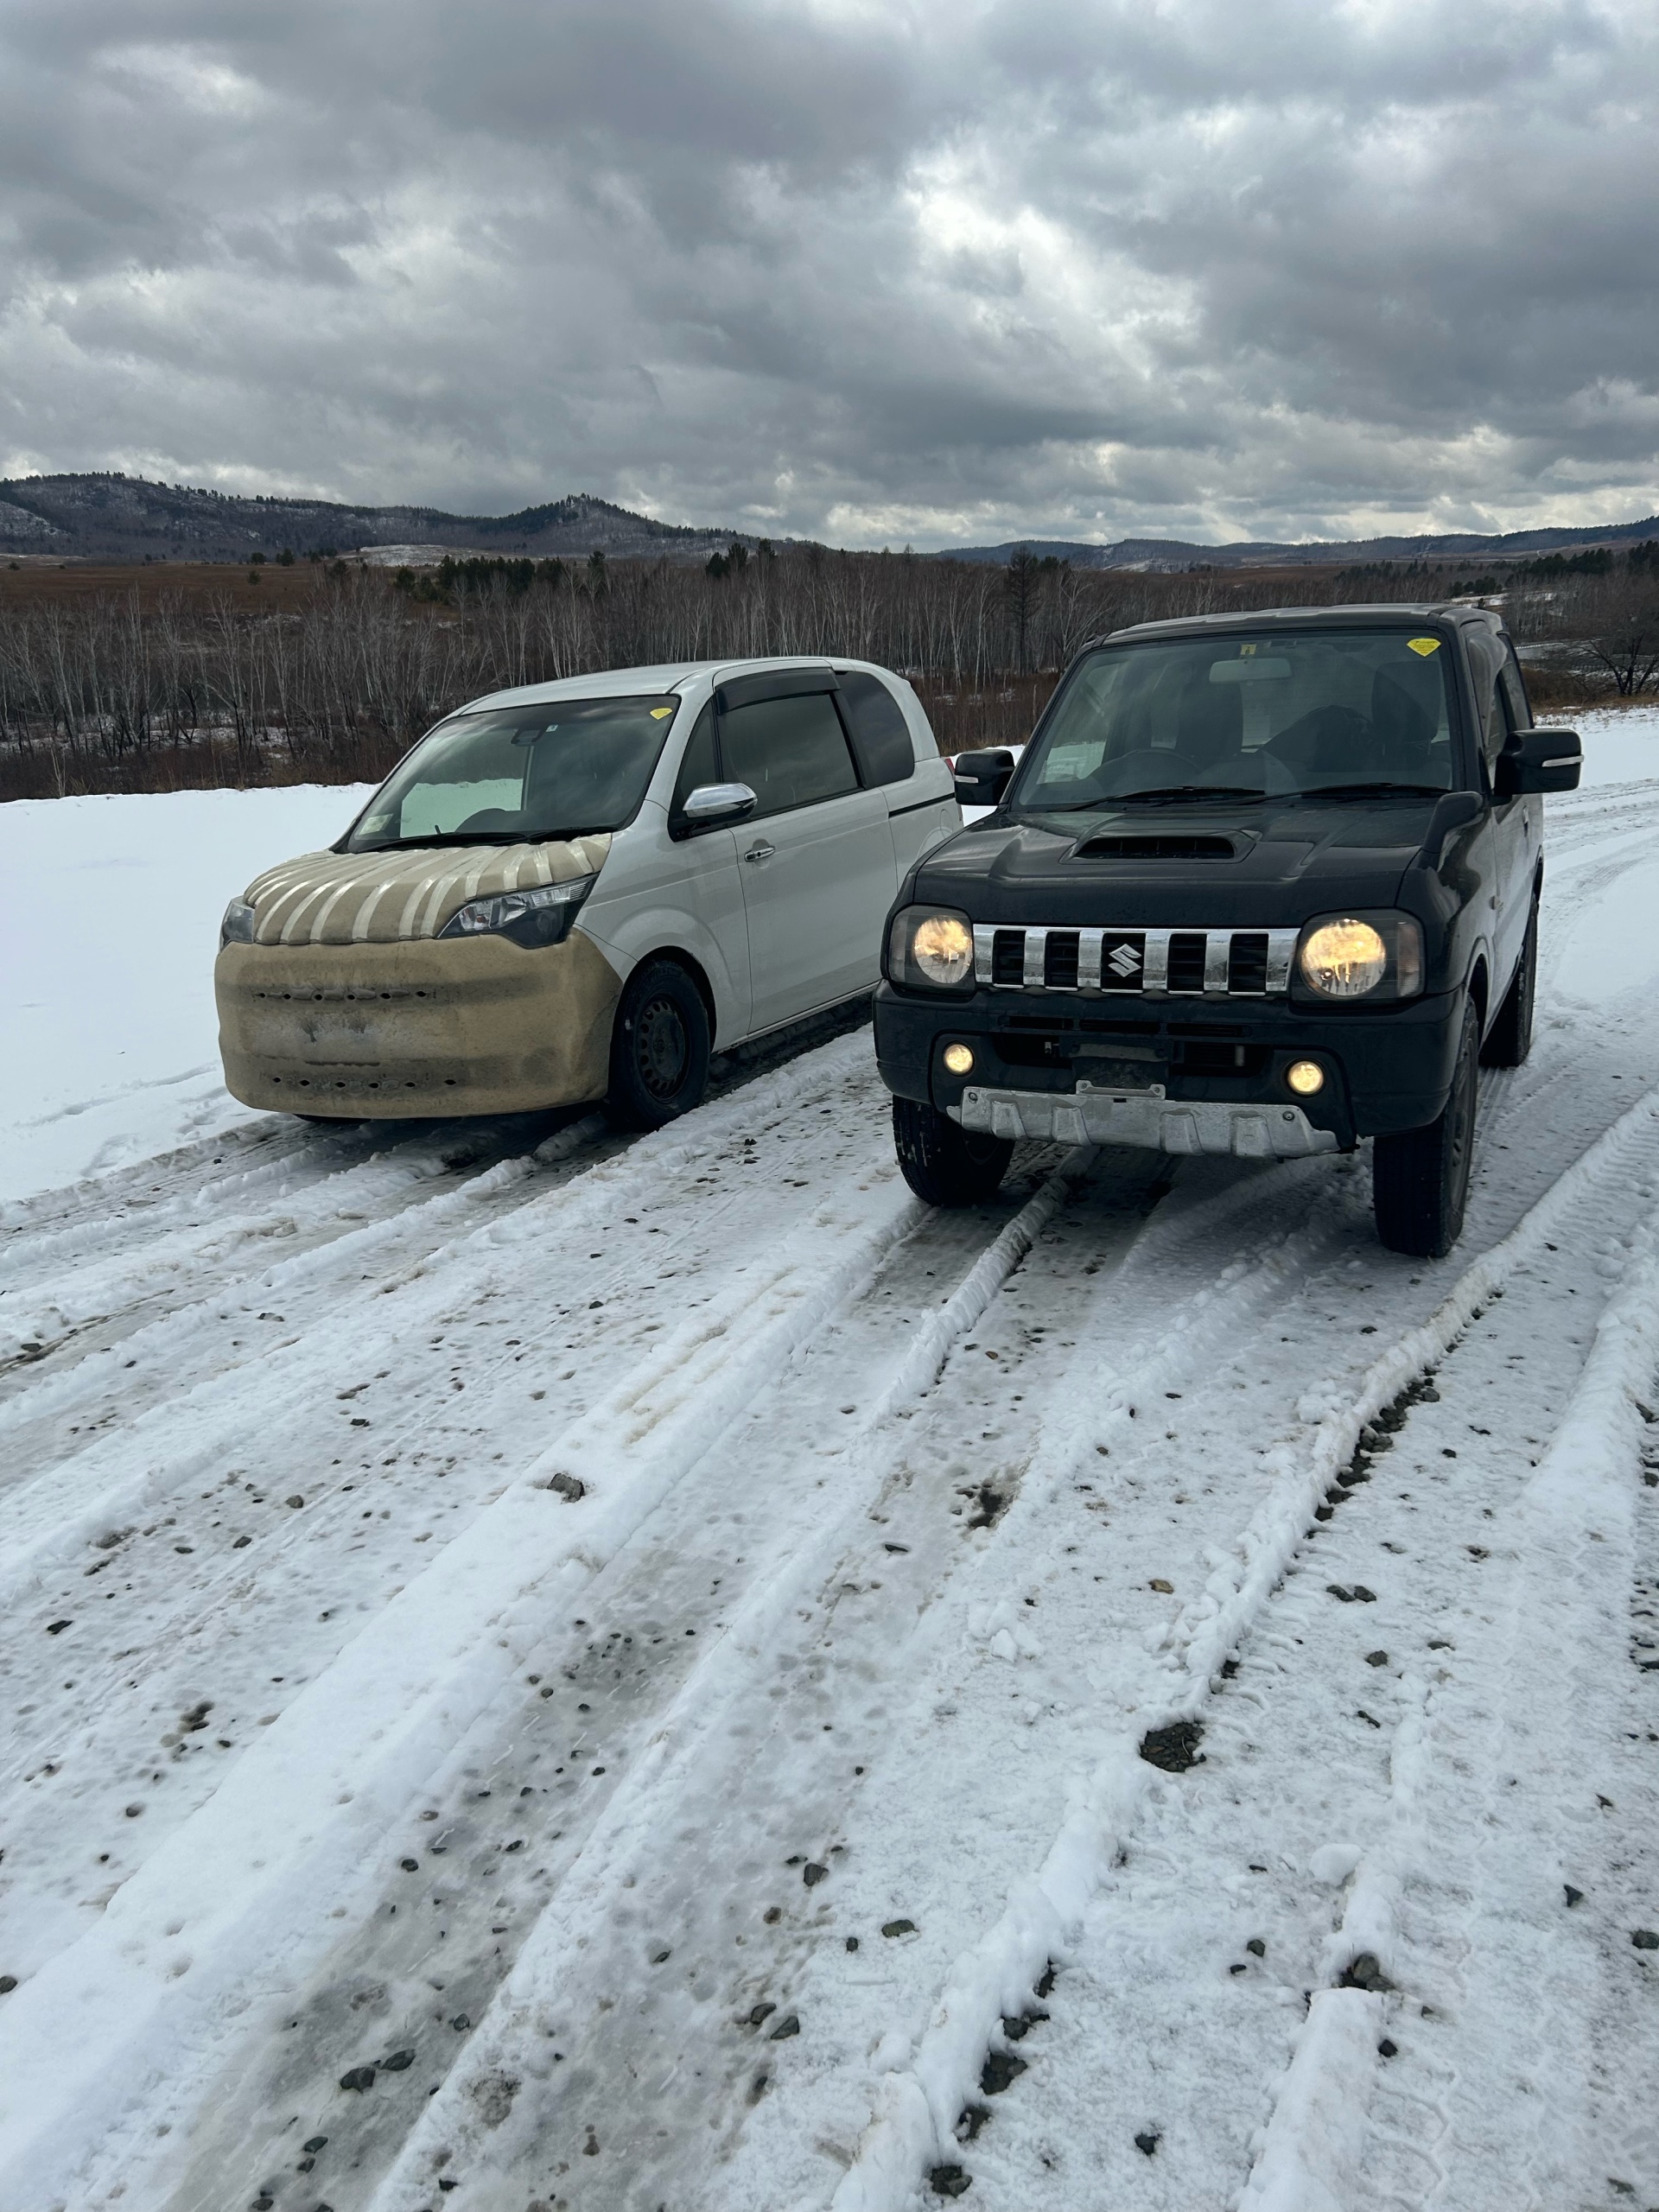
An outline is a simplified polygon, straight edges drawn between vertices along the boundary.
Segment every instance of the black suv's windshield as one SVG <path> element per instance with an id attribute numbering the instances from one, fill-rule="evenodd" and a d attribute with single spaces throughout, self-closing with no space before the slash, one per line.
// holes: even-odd
<path id="1" fill-rule="evenodd" d="M 1185 637 L 1104 648 L 1087 658 L 1071 678 L 1047 724 L 1022 763 L 1010 800 L 1020 811 L 1055 811 L 1304 797 L 1386 797 L 1391 791 L 1445 791 L 1453 779 L 1445 669 L 1451 652 L 1434 634 L 1392 628 L 1264 632 L 1254 636 Z"/>
<path id="2" fill-rule="evenodd" d="M 360 852 L 407 846 L 534 842 L 618 829 L 635 813 L 661 752 L 678 702 L 673 696 L 651 695 L 512 705 L 463 714 L 437 727 L 416 747 L 376 795 L 346 841 L 345 850 Z"/>

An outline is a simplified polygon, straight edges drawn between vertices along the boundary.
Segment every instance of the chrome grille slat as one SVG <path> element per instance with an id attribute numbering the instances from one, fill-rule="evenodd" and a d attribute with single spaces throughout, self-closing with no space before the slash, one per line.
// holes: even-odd
<path id="1" fill-rule="evenodd" d="M 978 984 L 993 988 L 1103 996 L 1161 997 L 1171 995 L 1171 944 L 1178 938 L 1180 980 L 1173 995 L 1179 998 L 1262 998 L 1287 995 L 1299 930 L 1278 929 L 1180 930 L 1041 925 L 1021 929 L 1007 925 L 974 925 L 974 971 Z M 1050 982 L 1050 969 L 1068 971 L 1072 942 L 1077 947 L 1077 982 Z M 1262 987 L 1234 986 L 1234 975 L 1264 977 Z"/>

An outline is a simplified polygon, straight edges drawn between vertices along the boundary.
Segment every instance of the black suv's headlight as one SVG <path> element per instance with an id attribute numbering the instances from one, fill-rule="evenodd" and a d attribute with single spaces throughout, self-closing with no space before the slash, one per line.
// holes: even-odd
<path id="1" fill-rule="evenodd" d="M 437 935 L 443 939 L 486 934 L 505 934 L 518 944 L 533 947 L 559 944 L 568 937 L 577 911 L 597 880 L 593 874 L 579 878 L 468 901 L 455 912 Z"/>
<path id="2" fill-rule="evenodd" d="M 1401 1000 L 1417 995 L 1423 988 L 1423 937 L 1421 925 L 1414 916 L 1389 909 L 1316 918 L 1303 926 L 1294 962 L 1296 992 L 1331 1003 Z"/>
<path id="3" fill-rule="evenodd" d="M 900 910 L 891 925 L 887 950 L 888 978 L 896 984 L 932 990 L 971 991 L 974 982 L 974 930 L 967 916 L 955 910 L 928 906 L 914 906 Z"/>

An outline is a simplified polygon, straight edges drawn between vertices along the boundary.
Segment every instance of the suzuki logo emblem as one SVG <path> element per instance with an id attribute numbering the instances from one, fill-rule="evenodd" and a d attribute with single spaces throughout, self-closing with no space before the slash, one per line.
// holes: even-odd
<path id="1" fill-rule="evenodd" d="M 1111 952 L 1106 964 L 1118 978 L 1126 979 L 1133 975 L 1141 965 L 1141 954 L 1133 946 L 1126 943 L 1120 943 Z"/>

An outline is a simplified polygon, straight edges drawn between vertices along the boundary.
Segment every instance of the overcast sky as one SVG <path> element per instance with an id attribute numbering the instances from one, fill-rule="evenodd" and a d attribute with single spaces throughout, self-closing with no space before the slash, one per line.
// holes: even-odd
<path id="1" fill-rule="evenodd" d="M 1311 537 L 1624 519 L 1659 508 L 1659 7 L 1633 0 L 0 0 L 0 474 L 110 467 L 175 480 L 493 512 L 585 489 L 663 517 L 852 543 L 993 542 L 1013 536 Z"/>

